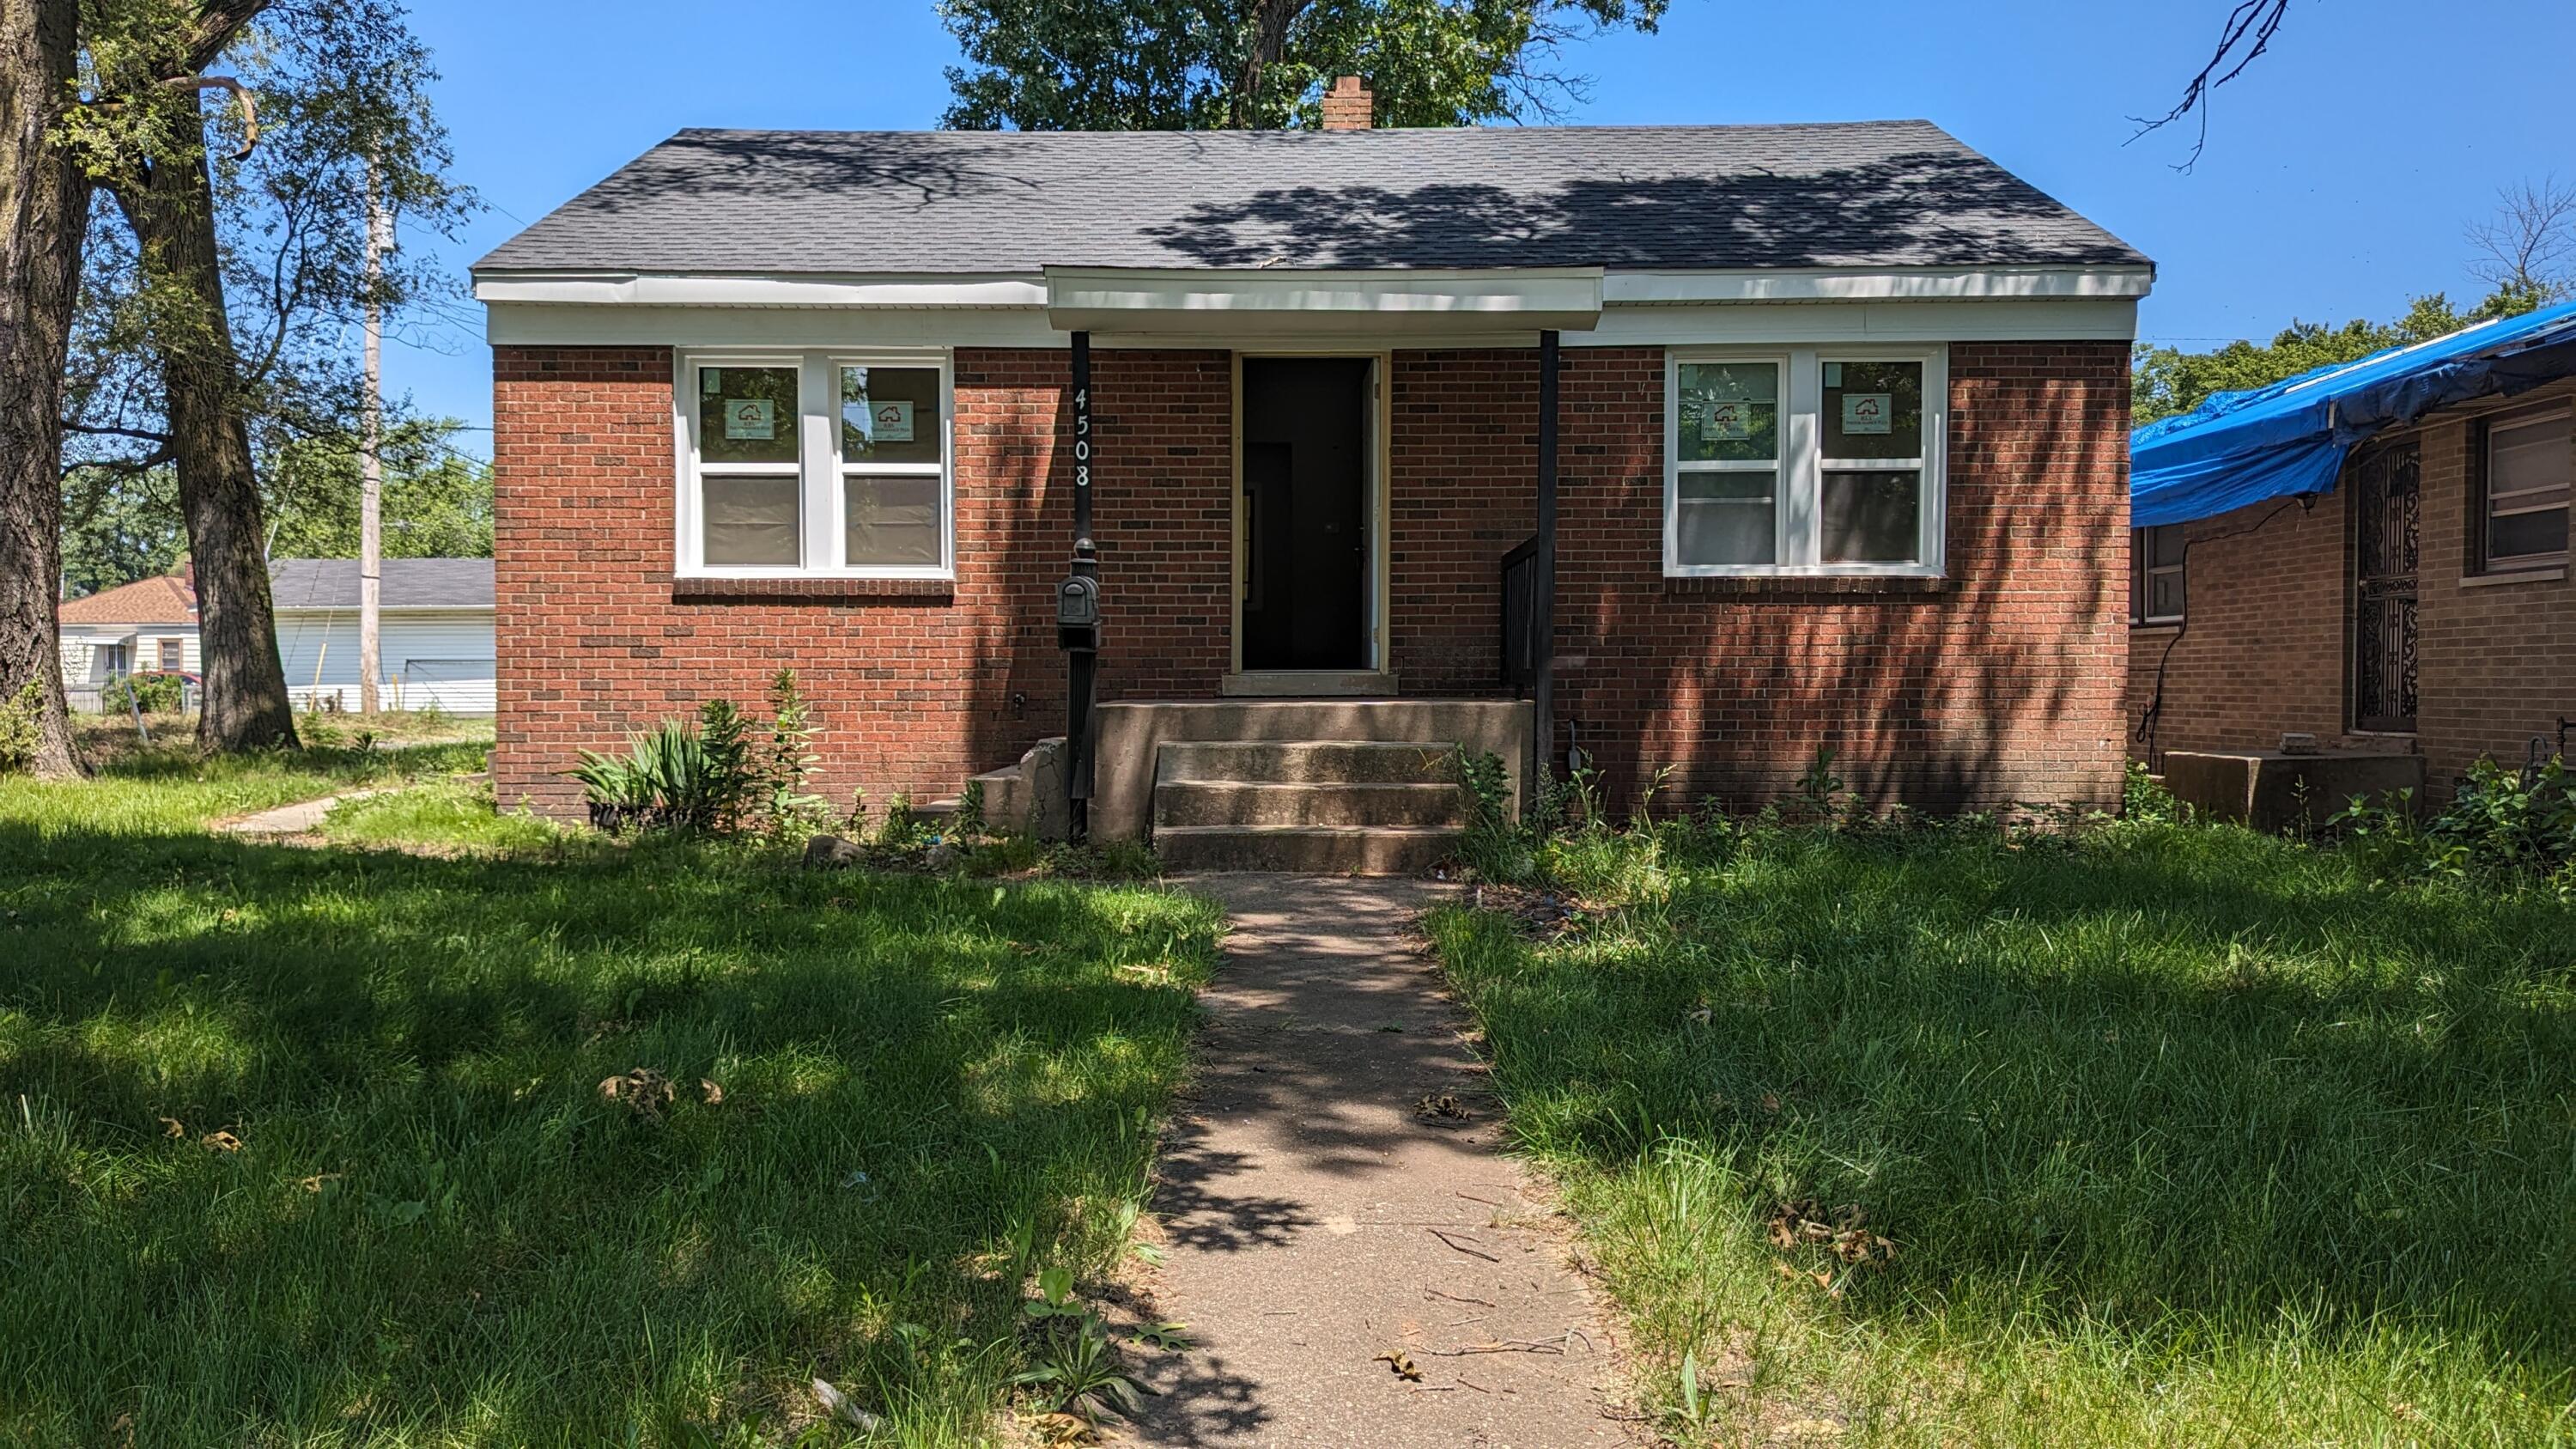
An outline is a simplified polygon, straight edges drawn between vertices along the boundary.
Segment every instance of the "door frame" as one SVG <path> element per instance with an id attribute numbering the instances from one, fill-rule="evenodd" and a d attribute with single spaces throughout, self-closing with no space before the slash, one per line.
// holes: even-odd
<path id="1" fill-rule="evenodd" d="M 1290 693 L 1339 694 L 1393 693 L 1389 610 L 1391 429 L 1391 350 L 1322 345 L 1311 347 L 1238 348 L 1231 351 L 1229 463 L 1231 526 L 1228 693 L 1248 695 Z M 1369 437 L 1363 452 L 1363 510 L 1370 536 L 1363 615 L 1369 639 L 1368 668 L 1358 671 L 1245 671 L 1243 653 L 1243 608 L 1245 601 L 1249 520 L 1244 501 L 1244 361 L 1271 358 L 1348 358 L 1368 361 L 1369 396 L 1363 422 Z"/>

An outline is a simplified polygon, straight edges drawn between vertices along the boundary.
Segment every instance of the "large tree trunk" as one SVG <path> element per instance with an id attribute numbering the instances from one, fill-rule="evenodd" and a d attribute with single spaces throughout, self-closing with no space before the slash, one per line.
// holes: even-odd
<path id="1" fill-rule="evenodd" d="M 77 0 L 0 0 L 0 703 L 14 699 L 33 681 L 41 699 L 36 773 L 59 778 L 80 772 L 65 709 L 56 620 L 60 573 L 60 390 L 91 196 L 87 178 L 48 137 L 72 86 L 77 41 Z"/>
<path id="2" fill-rule="evenodd" d="M 204 683 L 198 742 L 213 751 L 296 744 L 295 722 L 276 641 L 261 506 L 247 435 L 240 368 L 226 310 L 201 120 L 192 120 L 197 135 L 185 136 L 118 196 L 137 237 L 145 276 L 189 303 L 157 339 L 165 387 L 167 427 L 199 597 Z"/>

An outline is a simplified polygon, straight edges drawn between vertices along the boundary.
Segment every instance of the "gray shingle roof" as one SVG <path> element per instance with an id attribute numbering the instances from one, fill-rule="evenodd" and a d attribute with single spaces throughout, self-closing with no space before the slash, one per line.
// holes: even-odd
<path id="1" fill-rule="evenodd" d="M 682 131 L 543 218 L 478 262 L 478 270 L 604 269 L 659 273 L 1026 273 L 1045 266 L 1395 268 L 1598 265 L 1634 269 L 2145 263 L 2137 251 L 1923 120 L 1776 126 L 1116 133 Z"/>
<path id="2" fill-rule="evenodd" d="M 383 562 L 380 602 L 386 608 L 491 609 L 495 603 L 493 560 L 473 558 L 388 559 Z M 356 609 L 359 604 L 358 560 L 349 559 L 274 559 L 270 565 L 274 608 L 282 609 Z"/>

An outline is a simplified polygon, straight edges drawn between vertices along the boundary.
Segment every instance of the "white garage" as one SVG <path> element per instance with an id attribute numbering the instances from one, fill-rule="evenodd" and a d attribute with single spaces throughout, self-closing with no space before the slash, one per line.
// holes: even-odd
<path id="1" fill-rule="evenodd" d="M 380 708 L 406 710 L 436 707 L 449 713 L 487 715 L 495 712 L 494 574 L 491 559 L 385 559 L 380 594 Z M 289 690 L 299 708 L 359 708 L 358 562 L 344 559 L 279 559 L 271 564 L 274 608 L 281 659 Z"/>

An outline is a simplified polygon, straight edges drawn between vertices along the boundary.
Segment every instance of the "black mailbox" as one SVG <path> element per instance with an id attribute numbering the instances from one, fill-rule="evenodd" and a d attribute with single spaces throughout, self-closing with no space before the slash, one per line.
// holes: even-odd
<path id="1" fill-rule="evenodd" d="M 1069 649 L 1097 649 L 1100 618 L 1097 579 L 1076 575 L 1063 579 L 1056 592 L 1056 621 L 1059 626 L 1059 647 Z"/>

